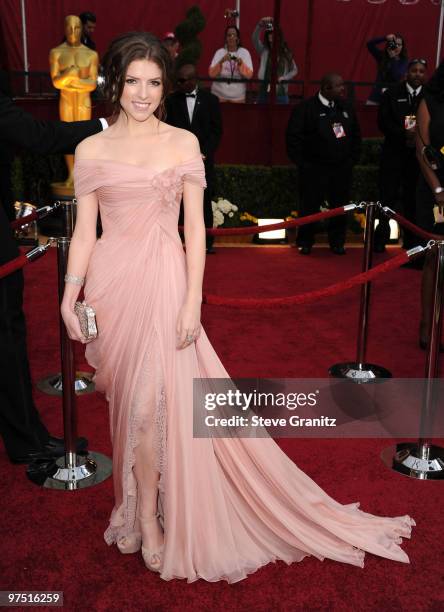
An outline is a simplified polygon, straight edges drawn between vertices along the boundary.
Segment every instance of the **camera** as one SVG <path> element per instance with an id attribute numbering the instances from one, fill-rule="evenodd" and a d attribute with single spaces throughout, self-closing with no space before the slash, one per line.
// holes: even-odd
<path id="1" fill-rule="evenodd" d="M 224 13 L 224 17 L 227 18 L 238 18 L 239 16 L 239 11 L 235 9 L 226 9 Z"/>
<path id="2" fill-rule="evenodd" d="M 265 25 L 265 31 L 270 32 L 274 31 L 273 30 L 273 23 L 271 21 L 267 21 Z"/>
<path id="3" fill-rule="evenodd" d="M 395 39 L 390 39 L 387 44 L 387 49 L 392 50 L 396 50 L 397 48 L 397 43 Z"/>
<path id="4" fill-rule="evenodd" d="M 230 61 L 237 61 L 238 57 L 234 54 L 231 54 L 230 52 L 229 57 Z"/>

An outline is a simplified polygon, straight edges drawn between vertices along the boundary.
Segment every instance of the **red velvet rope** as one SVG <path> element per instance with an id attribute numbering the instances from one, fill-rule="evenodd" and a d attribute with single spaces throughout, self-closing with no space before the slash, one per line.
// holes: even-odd
<path id="1" fill-rule="evenodd" d="M 293 220 L 262 226 L 251 226 L 227 228 L 206 228 L 206 233 L 209 235 L 243 235 L 254 234 L 292 227 L 296 227 L 315 222 L 332 217 L 338 216 L 347 212 L 343 207 L 339 207 L 330 210 L 306 216 Z M 183 231 L 184 227 L 179 225 L 179 230 Z"/>
<path id="2" fill-rule="evenodd" d="M 433 240 L 444 241 L 444 235 L 437 235 L 427 232 L 421 228 L 414 224 L 408 220 L 403 216 L 397 213 L 393 212 L 387 212 L 388 215 L 395 220 L 402 226 L 408 229 L 412 232 L 428 240 Z"/>
<path id="3" fill-rule="evenodd" d="M 292 296 L 273 298 L 228 298 L 211 294 L 204 296 L 203 302 L 210 305 L 221 306 L 225 306 L 233 308 L 251 308 L 255 309 L 270 308 L 279 308 L 309 303 L 325 297 L 332 296 L 349 289 L 355 286 L 372 280 L 381 274 L 389 271 L 398 267 L 410 259 L 405 251 L 372 268 L 368 271 L 353 276 L 348 279 L 317 290 L 307 292 Z"/>
<path id="4" fill-rule="evenodd" d="M 13 230 L 17 229 L 39 218 L 37 211 L 34 211 L 28 215 L 19 218 L 13 221 L 12 221 L 10 225 Z"/>
<path id="5" fill-rule="evenodd" d="M 16 258 L 0 266 L 0 279 L 22 268 L 31 261 L 29 260 L 24 253 Z"/>

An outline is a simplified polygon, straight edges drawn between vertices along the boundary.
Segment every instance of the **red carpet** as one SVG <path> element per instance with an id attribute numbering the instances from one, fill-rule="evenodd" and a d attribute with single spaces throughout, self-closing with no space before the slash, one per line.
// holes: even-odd
<path id="1" fill-rule="evenodd" d="M 442 483 L 414 481 L 388 470 L 379 458 L 381 450 L 391 443 L 387 440 L 279 440 L 286 453 L 322 487 L 342 504 L 360 500 L 363 511 L 391 516 L 409 513 L 417 522 L 412 539 L 403 545 L 411 560 L 410 566 L 367 555 L 364 569 L 309 558 L 290 567 L 281 562 L 263 568 L 237 584 L 173 581 L 166 583 L 145 569 L 140 555 L 121 555 L 116 547 L 108 548 L 102 539 L 112 505 L 112 480 L 89 489 L 72 493 L 40 489 L 26 480 L 23 466 L 11 466 L 0 449 L 2 511 L 0 589 L 41 590 L 63 590 L 66 610 L 223 610 L 321 610 L 436 611 L 444 609 L 442 558 L 444 537 Z M 253 312 L 212 307 L 203 308 L 203 324 L 214 346 L 231 375 L 239 377 L 324 377 L 331 363 L 354 359 L 359 291 L 355 289 L 321 302 L 286 310 Z M 333 257 L 327 249 L 314 249 L 311 257 L 300 257 L 294 248 L 218 248 L 218 254 L 207 258 L 205 291 L 222 295 L 259 297 L 290 295 L 317 288 L 360 271 L 361 249 L 349 249 L 346 257 Z M 424 370 L 424 353 L 418 348 L 419 298 L 420 272 L 401 268 L 378 279 L 373 286 L 368 360 L 386 366 L 396 377 L 422 377 Z M 55 251 L 27 268 L 26 308 L 32 373 L 35 379 L 59 370 Z M 90 449 L 110 455 L 106 403 L 96 393 L 78 399 L 79 433 L 90 438 Z M 61 399 L 35 393 L 37 404 L 52 433 L 61 435 Z"/>

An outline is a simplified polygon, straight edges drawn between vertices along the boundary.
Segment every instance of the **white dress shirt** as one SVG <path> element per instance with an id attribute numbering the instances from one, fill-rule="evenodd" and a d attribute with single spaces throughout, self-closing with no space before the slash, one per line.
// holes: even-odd
<path id="1" fill-rule="evenodd" d="M 190 123 L 191 125 L 192 121 L 193 115 L 196 102 L 197 90 L 197 86 L 192 93 L 191 91 L 190 93 L 195 95 L 195 97 L 189 96 L 186 95 L 186 100 L 188 111 Z"/>

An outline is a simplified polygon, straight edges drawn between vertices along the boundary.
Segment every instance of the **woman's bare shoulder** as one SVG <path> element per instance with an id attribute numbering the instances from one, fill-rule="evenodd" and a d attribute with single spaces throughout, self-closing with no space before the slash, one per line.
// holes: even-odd
<path id="1" fill-rule="evenodd" d="M 195 155 L 200 154 L 200 148 L 198 139 L 193 133 L 185 129 L 168 126 L 171 129 L 170 134 L 170 140 L 172 147 L 180 149 L 182 158 L 187 159 Z"/>

